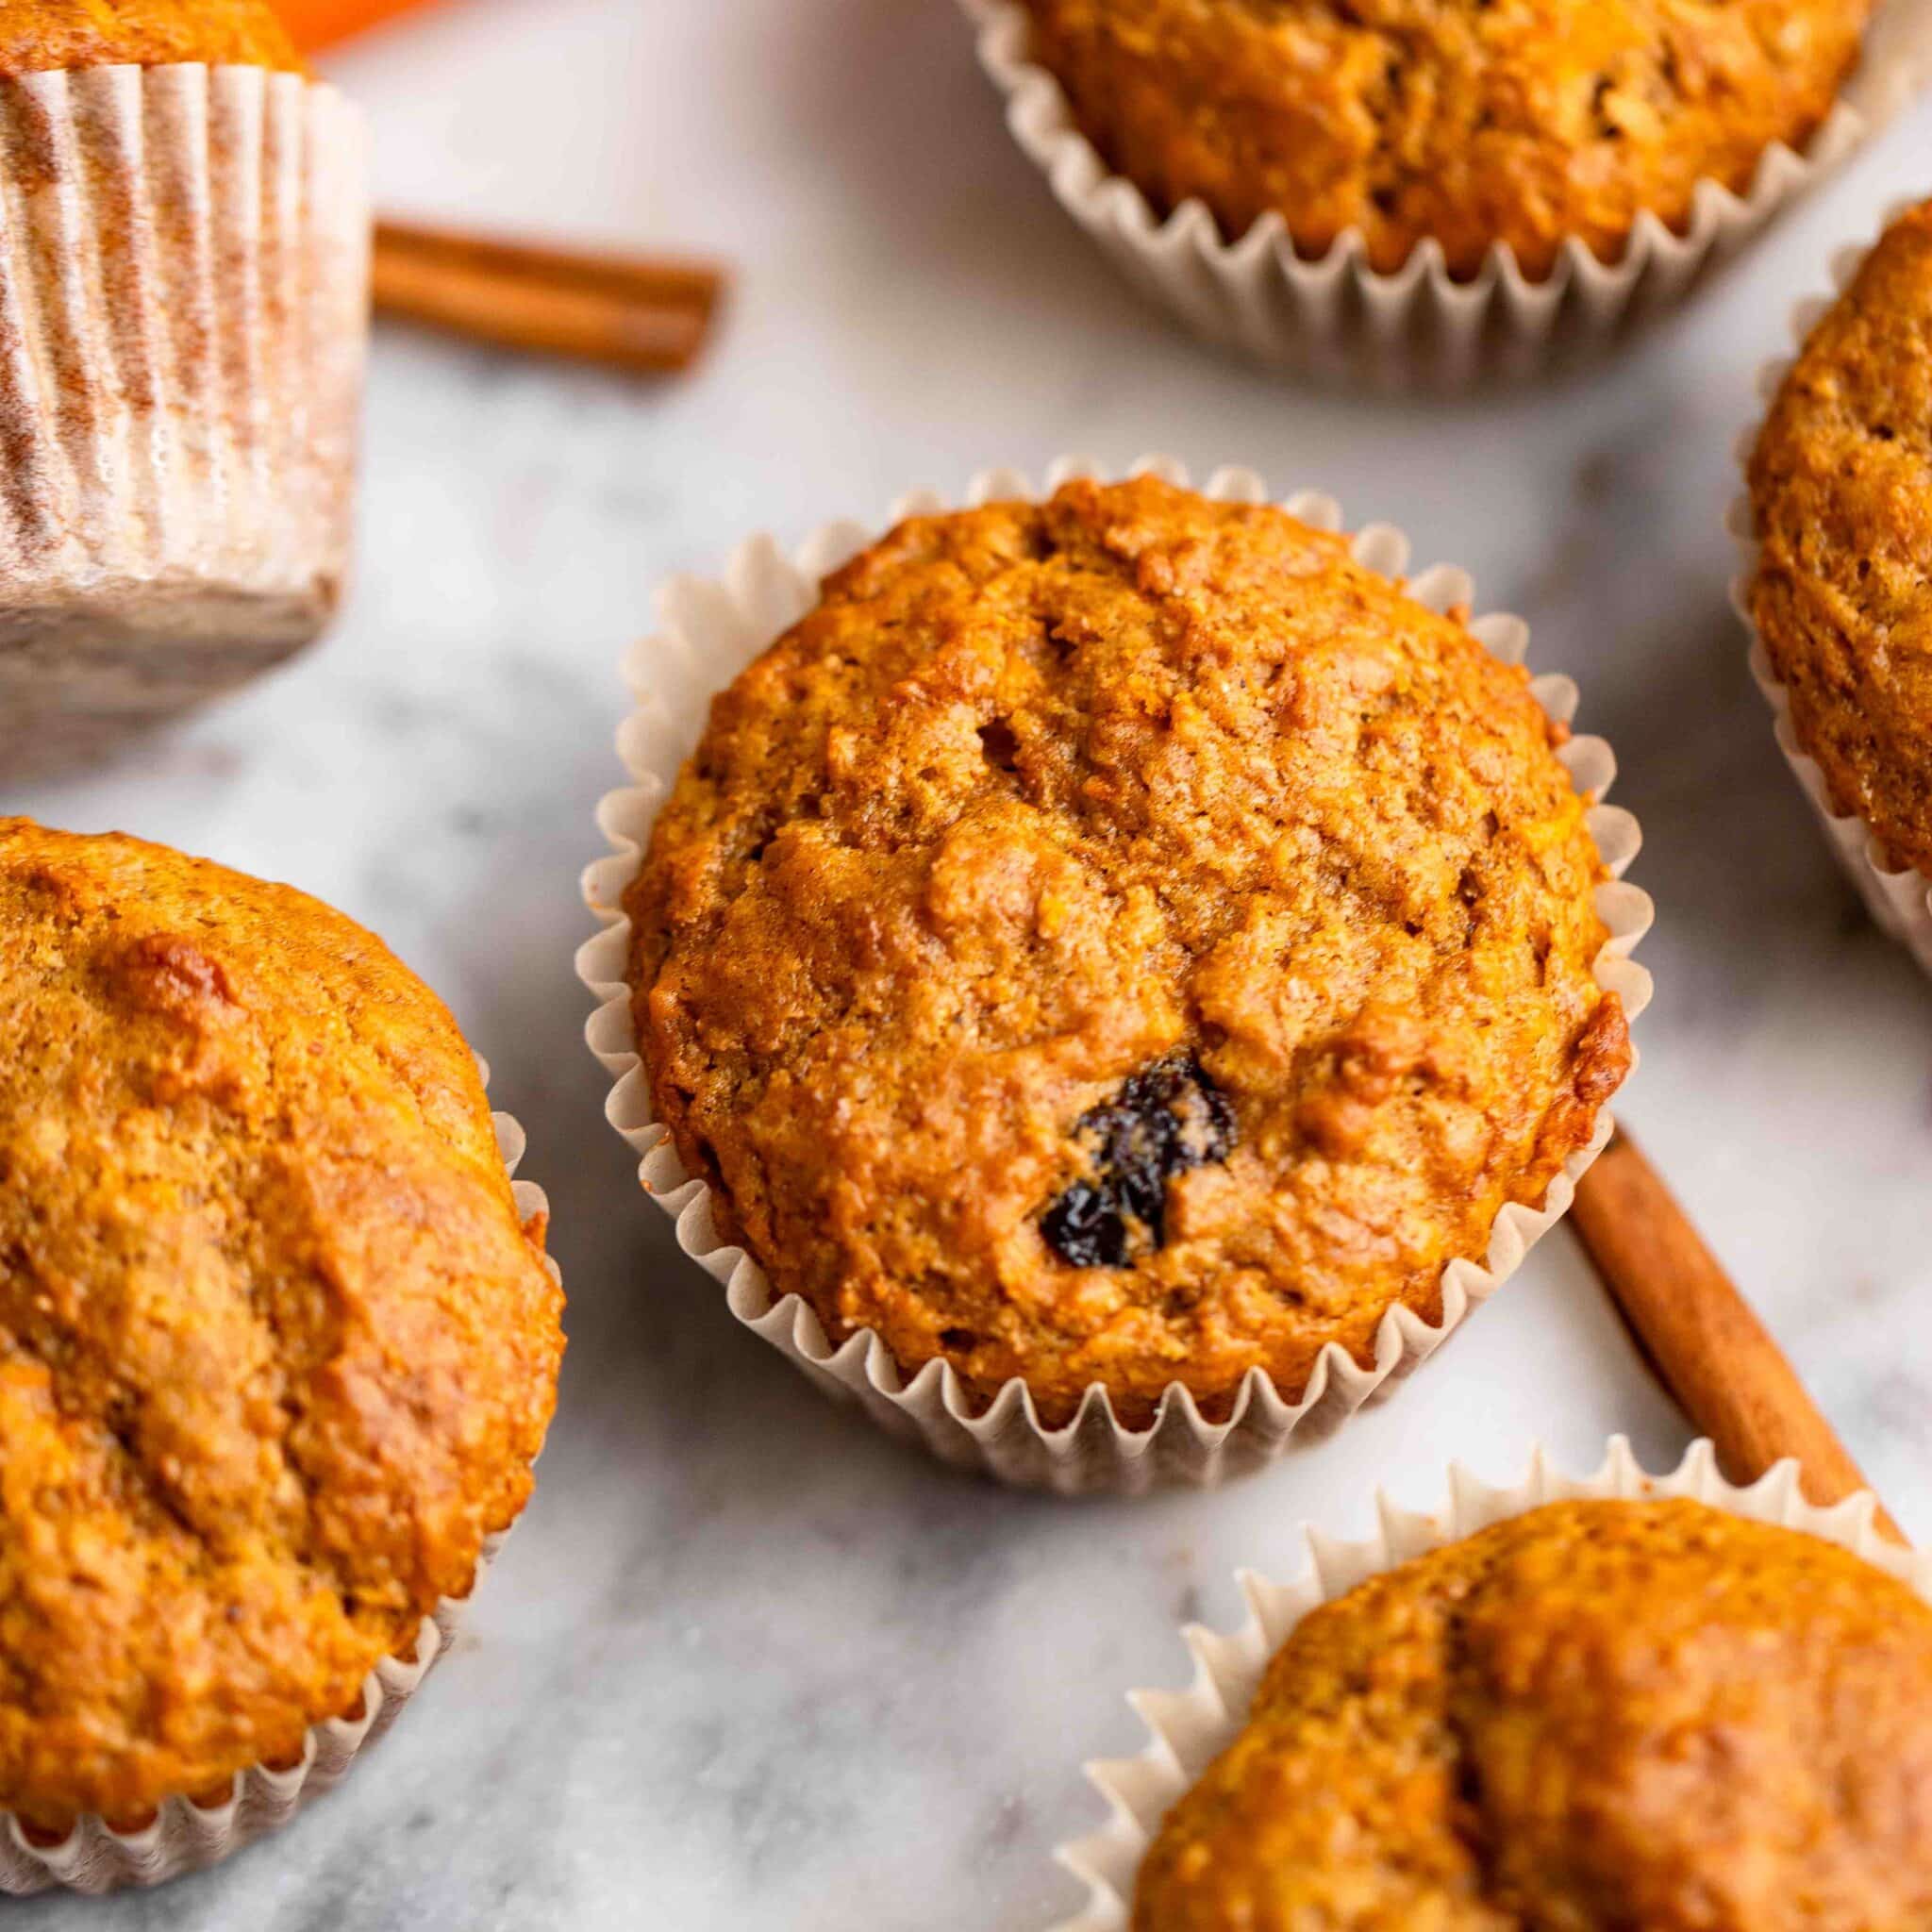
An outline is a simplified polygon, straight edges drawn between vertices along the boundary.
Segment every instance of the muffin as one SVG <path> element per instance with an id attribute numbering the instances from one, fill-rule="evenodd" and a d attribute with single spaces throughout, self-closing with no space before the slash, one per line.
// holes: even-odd
<path id="1" fill-rule="evenodd" d="M 1919 1926 L 1932 1915 L 1932 1608 L 1905 1583 L 1820 1538 L 1682 1501 L 1579 1501 L 1535 1509 L 1377 1575 L 1303 1618 L 1269 1667 L 1241 1732 L 1167 1817 L 1139 1873 L 1134 1932 L 1286 1932 L 1286 1927 L 1598 1928 L 1751 1928 L 1751 1932 Z"/>
<path id="2" fill-rule="evenodd" d="M 0 416 L 10 484 L 0 506 L 0 770 L 14 779 L 74 766 L 285 659 L 322 632 L 340 601 L 349 554 L 357 419 L 367 335 L 369 219 L 359 121 L 335 91 L 306 78 L 290 40 L 262 0 L 0 0 L 0 111 L 12 174 L 34 214 L 0 237 L 0 313 L 10 348 L 0 363 Z"/>
<path id="3" fill-rule="evenodd" d="M 1160 213 L 1198 197 L 1232 242 L 1266 214 L 1279 213 L 1300 253 L 1323 255 L 1347 231 L 1360 231 L 1372 268 L 1392 274 L 1424 240 L 1439 242 L 1452 276 L 1473 278 L 1500 244 L 1532 281 L 1549 276 L 1572 236 L 1607 262 L 1622 258 L 1640 217 L 1649 213 L 1680 233 L 1690 225 L 1697 185 L 1710 180 L 1741 193 L 1774 143 L 1801 149 L 1826 116 L 1857 58 L 1871 0 L 1024 0 L 1034 25 L 1033 57 L 1061 83 L 1079 125 L 1110 167 L 1133 181 Z"/>
<path id="4" fill-rule="evenodd" d="M 1623 1003 L 1592 974 L 1607 936 L 1594 901 L 1603 868 L 1552 725 L 1516 668 L 1353 558 L 1349 542 L 1270 507 L 1209 499 L 1146 476 L 908 521 L 826 579 L 817 607 L 721 693 L 625 891 L 631 1016 L 653 1103 L 719 1224 L 839 1341 L 870 1333 L 908 1376 L 944 1361 L 978 1411 L 1022 1384 L 1043 1424 L 1060 1426 L 1097 1386 L 1124 1424 L 1144 1429 L 1172 1390 L 1224 1420 L 1252 1371 L 1294 1402 L 1330 1342 L 1365 1363 L 1391 1309 L 1437 1320 L 1451 1262 L 1483 1256 L 1507 1204 L 1540 1204 L 1631 1063 Z"/>
<path id="5" fill-rule="evenodd" d="M 1783 384 L 1749 462 L 1749 492 L 1758 549 L 1747 607 L 1786 702 L 1795 744 L 1820 768 L 1832 811 L 1863 821 L 1891 869 L 1932 875 L 1932 379 L 1924 346 L 1932 324 L 1932 203 L 1906 213 L 1884 235 L 1835 307 L 1819 322 Z"/>
<path id="6" fill-rule="evenodd" d="M 559 1291 L 542 1253 L 543 1225 L 520 1221 L 474 1058 L 442 1005 L 371 935 L 309 897 L 124 837 L 73 837 L 16 818 L 0 824 L 0 1807 L 43 1846 L 96 1817 L 122 1833 L 143 1828 L 170 1797 L 219 1805 L 242 1771 L 301 1761 L 309 1727 L 355 1712 L 373 1668 L 412 1647 L 426 1616 L 470 1591 L 485 1548 L 522 1510 L 553 1406 L 560 1353 Z"/>
<path id="7" fill-rule="evenodd" d="M 127 64 L 150 67 L 183 62 L 246 65 L 298 72 L 303 66 L 289 35 L 267 0 L 0 0 L 0 75 L 14 77 L 32 73 Z"/>

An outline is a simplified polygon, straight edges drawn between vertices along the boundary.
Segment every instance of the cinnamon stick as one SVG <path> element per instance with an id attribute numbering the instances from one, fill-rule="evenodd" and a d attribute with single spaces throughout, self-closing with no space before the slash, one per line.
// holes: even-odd
<path id="1" fill-rule="evenodd" d="M 435 228 L 381 221 L 375 228 L 373 262 L 374 300 L 381 313 L 514 350 L 596 362 L 632 372 L 669 373 L 689 368 L 708 341 L 724 289 L 724 276 L 716 266 L 695 261 L 639 258 L 478 237 Z"/>
<path id="2" fill-rule="evenodd" d="M 1815 1505 L 1826 1507 L 1871 1487 L 1765 1327 L 1735 1287 L 1666 1186 L 1631 1140 L 1621 1130 L 1577 1187 L 1570 1219 L 1643 1350 L 1693 1424 L 1713 1441 L 1724 1474 L 1735 1483 L 1753 1482 L 1786 1457 L 1797 1459 L 1803 1494 Z M 1906 1538 L 1881 1504 L 1874 1522 L 1882 1533 L 1902 1544 Z"/>

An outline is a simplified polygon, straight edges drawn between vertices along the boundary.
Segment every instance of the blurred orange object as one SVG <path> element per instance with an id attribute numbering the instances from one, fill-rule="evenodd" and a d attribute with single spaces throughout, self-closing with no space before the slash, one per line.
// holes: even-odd
<path id="1" fill-rule="evenodd" d="M 299 46 L 305 51 L 316 51 L 403 13 L 420 8 L 431 0 L 281 0 L 279 10 Z"/>

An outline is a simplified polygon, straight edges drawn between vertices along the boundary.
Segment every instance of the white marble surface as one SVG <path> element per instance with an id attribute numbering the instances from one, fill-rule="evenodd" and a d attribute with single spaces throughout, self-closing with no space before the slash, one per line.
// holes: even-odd
<path id="1" fill-rule="evenodd" d="M 1510 1474 L 1539 1435 L 1580 1461 L 1621 1427 L 1657 1462 L 1686 1439 L 1562 1234 L 1396 1403 L 1264 1477 L 1224 1494 L 1078 1507 L 1000 1493 L 924 1466 L 822 1401 L 729 1317 L 634 1188 L 601 1106 L 570 954 L 587 927 L 575 892 L 623 702 L 614 664 L 666 572 L 707 565 L 755 526 L 794 537 L 832 513 L 878 514 L 899 491 L 1081 448 L 1121 464 L 1148 447 L 1323 487 L 1475 571 L 1484 600 L 1532 619 L 1537 664 L 1579 676 L 1585 726 L 1611 736 L 1650 842 L 1634 874 L 1660 902 L 1643 1067 L 1623 1110 L 1791 1351 L 1902 1519 L 1932 1534 L 1932 1343 L 1924 1205 L 1932 1153 L 1932 991 L 1858 914 L 1774 749 L 1724 596 L 1731 441 L 1753 409 L 1749 378 L 1840 241 L 1870 234 L 1884 203 L 1927 179 L 1932 110 L 1896 130 L 1678 322 L 1611 371 L 1564 389 L 1458 407 L 1378 403 L 1292 389 L 1198 350 L 1120 288 L 1009 147 L 952 8 L 938 0 L 478 0 L 368 42 L 338 66 L 373 109 L 389 202 L 478 220 L 728 249 L 745 271 L 720 353 L 694 380 L 653 389 L 384 333 L 375 357 L 360 584 L 340 634 L 308 661 L 108 775 L 23 793 L 0 777 L 0 804 L 78 828 L 125 827 L 308 887 L 375 926 L 450 999 L 532 1136 L 527 1173 L 551 1189 L 574 1344 L 539 1498 L 490 1582 L 457 1656 L 343 1790 L 226 1870 L 146 1898 L 0 1907 L 20 1931 L 385 1932 L 406 1928 L 1035 1927 L 1074 1901 L 1048 1851 L 1095 1820 L 1077 1760 L 1137 1744 L 1123 1691 L 1184 1675 L 1177 1620 L 1233 1617 L 1235 1566 L 1291 1567 L 1302 1520 L 1358 1531 L 1378 1481 L 1426 1504 L 1453 1457 Z"/>

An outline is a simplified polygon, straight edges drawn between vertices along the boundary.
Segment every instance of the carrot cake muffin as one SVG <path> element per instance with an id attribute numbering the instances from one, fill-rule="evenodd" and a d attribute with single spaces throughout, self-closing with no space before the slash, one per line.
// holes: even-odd
<path id="1" fill-rule="evenodd" d="M 1682 229 L 1703 179 L 1744 191 L 1772 143 L 1801 147 L 1824 118 L 1857 56 L 1872 0 L 1025 0 L 1035 25 L 1035 57 L 1060 79 L 1081 126 L 1106 158 L 1163 209 L 1199 196 L 1231 240 L 1274 210 L 1303 252 L 1322 253 L 1349 228 L 1362 231 L 1373 266 L 1391 273 L 1427 238 L 1441 243 L 1452 275 L 1473 277 L 1494 244 L 1507 244 L 1529 277 L 1547 277 L 1567 237 L 1576 236 L 1603 259 L 1619 258 L 1641 212 Z"/>
<path id="2" fill-rule="evenodd" d="M 1171 1813 L 1140 1872 L 1134 1932 L 1352 1932 L 1428 1926 L 1441 1932 L 1905 1932 L 1932 1923 L 1932 1608 L 1905 1585 L 1832 1543 L 1688 1503 L 1587 1502 L 1537 1509 L 1376 1577 L 1303 1620 L 1271 1665 L 1243 1732 Z"/>
<path id="3" fill-rule="evenodd" d="M 360 120 L 335 90 L 307 78 L 293 43 L 266 0 L 0 0 L 0 125 L 15 184 L 36 214 L 0 230 L 0 308 L 8 349 L 0 362 L 0 770 L 17 780 L 79 766 L 280 663 L 320 636 L 337 610 L 348 566 L 359 404 L 368 333 L 370 224 Z"/>
<path id="4" fill-rule="evenodd" d="M 1932 874 L 1932 203 L 1907 213 L 1883 237 L 1843 296 L 1814 330 L 1776 399 L 1750 464 L 1749 484 L 1761 550 L 1749 607 L 1772 665 L 1790 696 L 1791 726 L 1801 748 L 1821 765 L 1835 810 L 1865 820 L 1894 866 Z"/>
<path id="5" fill-rule="evenodd" d="M 187 61 L 244 64 L 296 71 L 302 64 L 289 35 L 267 0 L 0 0 L 0 75 L 124 63 L 150 66 Z"/>
<path id="6" fill-rule="evenodd" d="M 135 1826 L 169 1795 L 224 1795 L 238 1769 L 297 1760 L 308 1725 L 351 1711 L 377 1661 L 410 1649 L 424 1615 L 471 1589 L 483 1542 L 519 1514 L 552 1409 L 560 1352 L 559 1292 L 541 1257 L 542 1228 L 521 1226 L 473 1057 L 442 1005 L 369 934 L 307 896 L 124 837 L 72 837 L 0 819 L 0 1809 L 57 1837 L 86 1813 Z"/>
<path id="7" fill-rule="evenodd" d="M 1223 1417 L 1253 1368 L 1295 1400 L 1327 1342 L 1372 1362 L 1377 1324 L 1398 1304 L 1437 1320 L 1445 1263 L 1482 1256 L 1505 1203 L 1538 1203 L 1630 1065 L 1624 1012 L 1591 973 L 1606 934 L 1592 902 L 1603 871 L 1550 724 L 1520 672 L 1351 558 L 1349 544 L 1274 508 L 1215 502 L 1146 477 L 908 522 L 825 581 L 820 605 L 720 694 L 627 893 L 635 1023 L 656 1105 L 686 1165 L 716 1191 L 720 1224 L 839 1338 L 874 1330 L 908 1373 L 942 1357 L 982 1406 L 1019 1376 L 1055 1424 L 1098 1382 L 1124 1422 L 1143 1427 L 1175 1382 Z"/>

